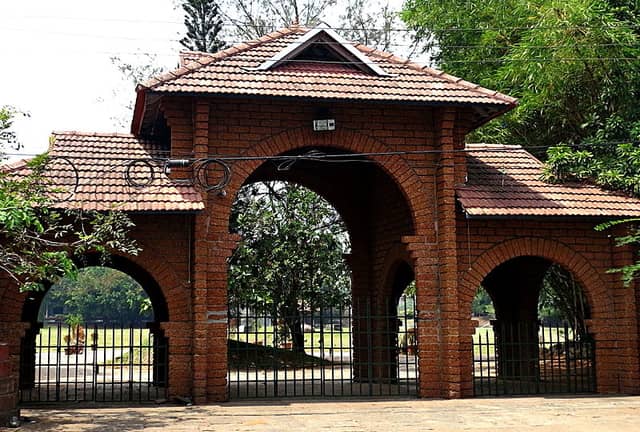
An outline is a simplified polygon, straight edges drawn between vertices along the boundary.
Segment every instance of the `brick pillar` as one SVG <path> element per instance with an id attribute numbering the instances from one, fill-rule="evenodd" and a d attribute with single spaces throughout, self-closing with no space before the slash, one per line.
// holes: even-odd
<path id="1" fill-rule="evenodd" d="M 436 208 L 437 232 L 436 236 L 438 264 L 438 288 L 440 308 L 440 323 L 442 335 L 442 379 L 441 397 L 454 398 L 461 397 L 462 369 L 461 359 L 458 353 L 460 346 L 461 327 L 466 324 L 466 317 L 461 323 L 461 315 L 458 309 L 458 296 L 456 226 L 455 186 L 456 180 L 454 163 L 455 159 L 454 149 L 460 146 L 460 136 L 456 131 L 456 110 L 452 108 L 444 108 L 440 120 L 440 132 L 439 147 L 442 151 L 436 172 L 437 197 Z"/>
<path id="2" fill-rule="evenodd" d="M 159 324 L 159 328 L 163 331 L 169 351 L 168 358 L 168 394 L 170 399 L 177 397 L 188 397 L 192 396 L 193 392 L 192 337 L 192 331 L 193 327 L 190 322 L 164 322 Z"/>
<path id="3" fill-rule="evenodd" d="M 19 414 L 18 403 L 18 386 L 20 367 L 20 358 L 21 340 L 30 324 L 20 322 L 0 322 L 0 427 L 6 425 L 8 419 L 12 416 Z"/>
<path id="4" fill-rule="evenodd" d="M 620 274 L 616 273 L 609 276 L 611 281 L 613 297 L 615 304 L 615 315 L 607 319 L 606 329 L 595 330 L 602 341 L 596 339 L 596 354 L 605 357 L 602 362 L 610 370 L 614 372 L 615 376 L 611 376 L 602 383 L 598 382 L 598 391 L 635 394 L 640 394 L 640 331 L 639 327 L 640 311 L 636 302 L 637 294 L 640 288 L 637 280 L 632 282 L 630 286 L 623 286 Z M 612 244 L 612 267 L 617 268 L 633 264 L 637 256 L 632 245 L 619 247 Z M 629 226 L 619 225 L 612 230 L 612 239 L 628 235 Z M 615 339 L 616 343 L 613 347 L 603 339 Z M 601 369 L 598 358 L 596 358 L 596 368 Z M 609 353 L 601 351 L 608 347 Z M 610 329 L 611 335 L 606 334 Z"/>
<path id="5" fill-rule="evenodd" d="M 208 360 L 209 344 L 214 342 L 210 338 L 208 299 L 210 259 L 215 256 L 216 252 L 210 242 L 210 235 L 212 216 L 208 193 L 201 191 L 206 209 L 202 213 L 196 214 L 194 230 L 193 286 L 192 293 L 193 315 L 193 358 L 192 362 L 193 372 L 193 396 L 196 403 L 207 403 L 207 393 L 209 370 Z M 192 142 L 190 146 L 196 158 L 203 158 L 208 156 L 208 139 L 209 105 L 203 100 L 195 100 L 193 107 L 194 114 L 191 120 L 193 127 Z"/>
<path id="6" fill-rule="evenodd" d="M 0 343 L 0 427 L 7 426 L 11 417 L 15 416 L 19 416 L 19 410 L 17 407 L 17 394 L 16 377 L 13 370 L 10 358 L 9 345 L 6 343 Z"/>
<path id="7" fill-rule="evenodd" d="M 420 397 L 442 397 L 441 387 L 442 383 L 442 359 L 441 344 L 442 338 L 440 324 L 440 309 L 438 293 L 438 284 L 436 279 L 437 267 L 434 250 L 436 246 L 432 238 L 425 236 L 403 236 L 402 240 L 415 263 L 414 269 L 416 289 L 417 327 L 418 360 L 419 364 L 419 386 L 418 391 Z"/>
<path id="8" fill-rule="evenodd" d="M 352 241 L 352 252 L 349 256 L 347 262 L 351 271 L 352 307 L 352 328 L 353 358 L 352 358 L 354 378 L 357 380 L 365 380 L 369 378 L 369 374 L 368 365 L 371 360 L 370 351 L 368 350 L 367 329 L 368 324 L 363 318 L 366 314 L 367 305 L 370 301 L 370 272 L 368 255 L 366 244 L 359 240 L 355 235 Z"/>

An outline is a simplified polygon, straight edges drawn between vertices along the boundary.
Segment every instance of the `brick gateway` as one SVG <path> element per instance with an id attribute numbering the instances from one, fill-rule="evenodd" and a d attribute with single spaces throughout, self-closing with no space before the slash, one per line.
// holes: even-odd
<path id="1" fill-rule="evenodd" d="M 155 300 L 167 308 L 156 324 L 157 333 L 168 342 L 168 395 L 193 397 L 197 403 L 228 400 L 227 363 L 227 259 L 240 239 L 228 229 L 231 205 L 240 187 L 253 181 L 280 180 L 300 183 L 322 195 L 338 210 L 347 226 L 352 243 L 351 267 L 353 295 L 379 305 L 403 290 L 412 279 L 416 282 L 418 396 L 454 398 L 473 396 L 473 341 L 476 322 L 470 316 L 472 298 L 481 284 L 494 286 L 499 322 L 533 322 L 541 275 L 554 262 L 572 273 L 582 286 L 592 311 L 587 327 L 595 342 L 595 377 L 599 393 L 640 393 L 639 286 L 625 287 L 608 269 L 632 262 L 634 250 L 614 246 L 615 232 L 595 233 L 594 224 L 617 217 L 640 216 L 640 201 L 585 185 L 553 186 L 539 181 L 541 164 L 519 146 L 465 145 L 465 135 L 515 106 L 516 100 L 445 74 L 360 45 L 348 44 L 332 31 L 294 26 L 214 54 L 183 52 L 179 69 L 138 86 L 131 134 L 57 132 L 51 154 L 66 158 L 48 171 L 52 179 L 66 185 L 64 163 L 74 163 L 79 179 L 65 203 L 103 210 L 115 205 L 130 213 L 137 226 L 132 234 L 144 249 L 138 257 L 117 257 L 115 265 L 139 280 Z M 37 331 L 37 298 L 18 292 L 6 279 L 0 288 L 0 342 L 7 344 L 11 359 L 0 371 L 17 382 L 21 352 Z M 16 401 L 14 396 L 1 397 L 3 411 Z M 322 154 L 342 163 L 330 163 L 308 155 Z M 13 396 L 18 385 L 6 385 L 3 392 Z"/>

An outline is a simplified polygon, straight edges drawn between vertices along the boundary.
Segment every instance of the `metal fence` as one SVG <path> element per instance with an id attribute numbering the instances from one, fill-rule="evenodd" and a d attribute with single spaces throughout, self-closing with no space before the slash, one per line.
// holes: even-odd
<path id="1" fill-rule="evenodd" d="M 473 338 L 473 364 L 474 394 L 478 396 L 489 395 L 523 395 L 561 393 L 570 394 L 596 392 L 595 374 L 595 351 L 593 339 L 587 335 L 581 335 L 566 323 L 558 326 L 540 326 L 536 323 L 518 323 L 506 324 L 494 323 L 491 328 L 478 328 Z"/>
<path id="2" fill-rule="evenodd" d="M 141 402 L 166 399 L 167 377 L 167 352 L 166 339 L 157 331 L 144 324 L 124 325 L 97 323 L 86 323 L 82 325 L 68 325 L 59 323 L 51 326 L 45 326 L 23 341 L 20 378 L 20 399 L 22 403 L 76 402 L 85 401 L 112 402 Z"/>
<path id="3" fill-rule="evenodd" d="M 413 297 L 402 297 L 398 304 L 354 300 L 351 306 L 316 308 L 302 308 L 289 316 L 258 308 L 236 306 L 229 309 L 229 366 L 228 373 L 229 393 L 231 398 L 374 396 L 413 395 L 417 393 L 418 370 L 417 366 L 415 301 Z"/>

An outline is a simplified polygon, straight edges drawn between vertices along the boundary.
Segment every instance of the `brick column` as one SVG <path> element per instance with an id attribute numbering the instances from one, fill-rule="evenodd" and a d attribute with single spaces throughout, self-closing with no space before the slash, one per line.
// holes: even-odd
<path id="1" fill-rule="evenodd" d="M 190 397 L 192 394 L 193 370 L 192 359 L 192 324 L 188 322 L 163 322 L 158 325 L 167 339 L 167 343 L 169 351 L 168 358 L 168 394 L 170 400 L 176 397 Z"/>
<path id="2" fill-rule="evenodd" d="M 16 378 L 12 371 L 12 370 L 9 352 L 9 345 L 6 343 L 0 343 L 0 427 L 7 426 L 11 417 L 14 416 L 19 416 L 19 410 L 17 407 L 17 393 Z"/>
<path id="3" fill-rule="evenodd" d="M 416 306 L 418 312 L 417 319 L 417 333 L 419 372 L 419 386 L 418 391 L 420 397 L 442 397 L 442 358 L 441 345 L 442 337 L 440 323 L 440 308 L 438 294 L 438 282 L 434 276 L 437 272 L 437 262 L 435 258 L 435 244 L 432 239 L 426 236 L 403 236 L 402 240 L 415 262 Z"/>
<path id="4" fill-rule="evenodd" d="M 610 371 L 614 371 L 615 376 L 610 376 L 608 380 L 598 384 L 598 391 L 636 394 L 640 394 L 640 359 L 639 324 L 640 314 L 636 300 L 637 293 L 640 288 L 638 282 L 634 281 L 628 286 L 623 286 L 619 272 L 609 276 L 612 280 L 612 291 L 615 304 L 615 316 L 611 316 L 607 321 L 606 329 L 597 329 L 596 354 L 604 357 L 609 354 L 609 359 L 603 360 Z M 637 256 L 632 245 L 619 247 L 612 244 L 612 267 L 619 268 L 634 263 Z M 628 235 L 629 226 L 622 225 L 614 227 L 611 238 L 616 238 Z M 609 342 L 600 339 L 615 340 L 615 345 L 611 346 Z M 605 354 L 602 350 L 609 347 L 610 352 Z M 599 359 L 597 357 L 597 369 L 603 369 L 598 363 Z M 601 373 L 597 373 L 599 379 Z"/>
<path id="5" fill-rule="evenodd" d="M 466 321 L 461 323 L 461 315 L 458 309 L 458 296 L 456 226 L 455 185 L 456 180 L 454 167 L 455 157 L 453 152 L 460 137 L 456 132 L 456 112 L 454 108 L 444 108 L 440 121 L 440 132 L 439 147 L 442 151 L 436 172 L 437 196 L 437 223 L 438 289 L 440 305 L 440 321 L 442 336 L 442 372 L 441 379 L 442 383 L 441 396 L 449 398 L 461 397 L 462 366 L 459 354 L 461 330 L 462 326 L 466 326 Z"/>
<path id="6" fill-rule="evenodd" d="M 21 340 L 29 324 L 21 322 L 0 322 L 0 427 L 5 426 L 8 420 L 11 416 L 19 415 L 18 402 L 18 386 L 20 366 L 20 354 Z"/>
<path id="7" fill-rule="evenodd" d="M 209 285 L 209 274 L 210 260 L 216 253 L 209 241 L 211 227 L 212 211 L 209 205 L 209 198 L 205 192 L 201 192 L 206 209 L 202 213 L 196 214 L 194 231 L 193 286 L 192 293 L 193 315 L 193 396 L 196 403 L 207 403 L 207 392 L 209 369 L 207 358 L 209 350 L 209 343 L 216 343 L 210 339 L 210 332 L 207 300 Z M 196 158 L 202 158 L 208 156 L 208 139 L 209 105 L 203 100 L 196 100 L 194 104 L 192 149 Z"/>

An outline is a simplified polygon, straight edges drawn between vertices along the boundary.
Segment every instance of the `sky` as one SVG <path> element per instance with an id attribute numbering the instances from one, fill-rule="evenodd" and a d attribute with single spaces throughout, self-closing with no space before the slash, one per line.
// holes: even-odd
<path id="1" fill-rule="evenodd" d="M 145 54 L 154 54 L 154 64 L 170 69 L 177 67 L 180 35 L 184 30 L 182 10 L 176 6 L 177 0 L 42 0 L 12 1 L 2 0 L 0 4 L 0 35 L 2 59 L 0 63 L 0 106 L 11 105 L 29 114 L 17 117 L 13 128 L 23 146 L 19 153 L 29 155 L 46 151 L 51 131 L 128 132 L 129 121 L 126 106 L 135 95 L 133 82 L 127 82 L 110 58 L 116 56 L 127 62 L 134 63 L 148 60 Z M 399 6 L 402 0 L 392 0 L 392 4 Z"/>

